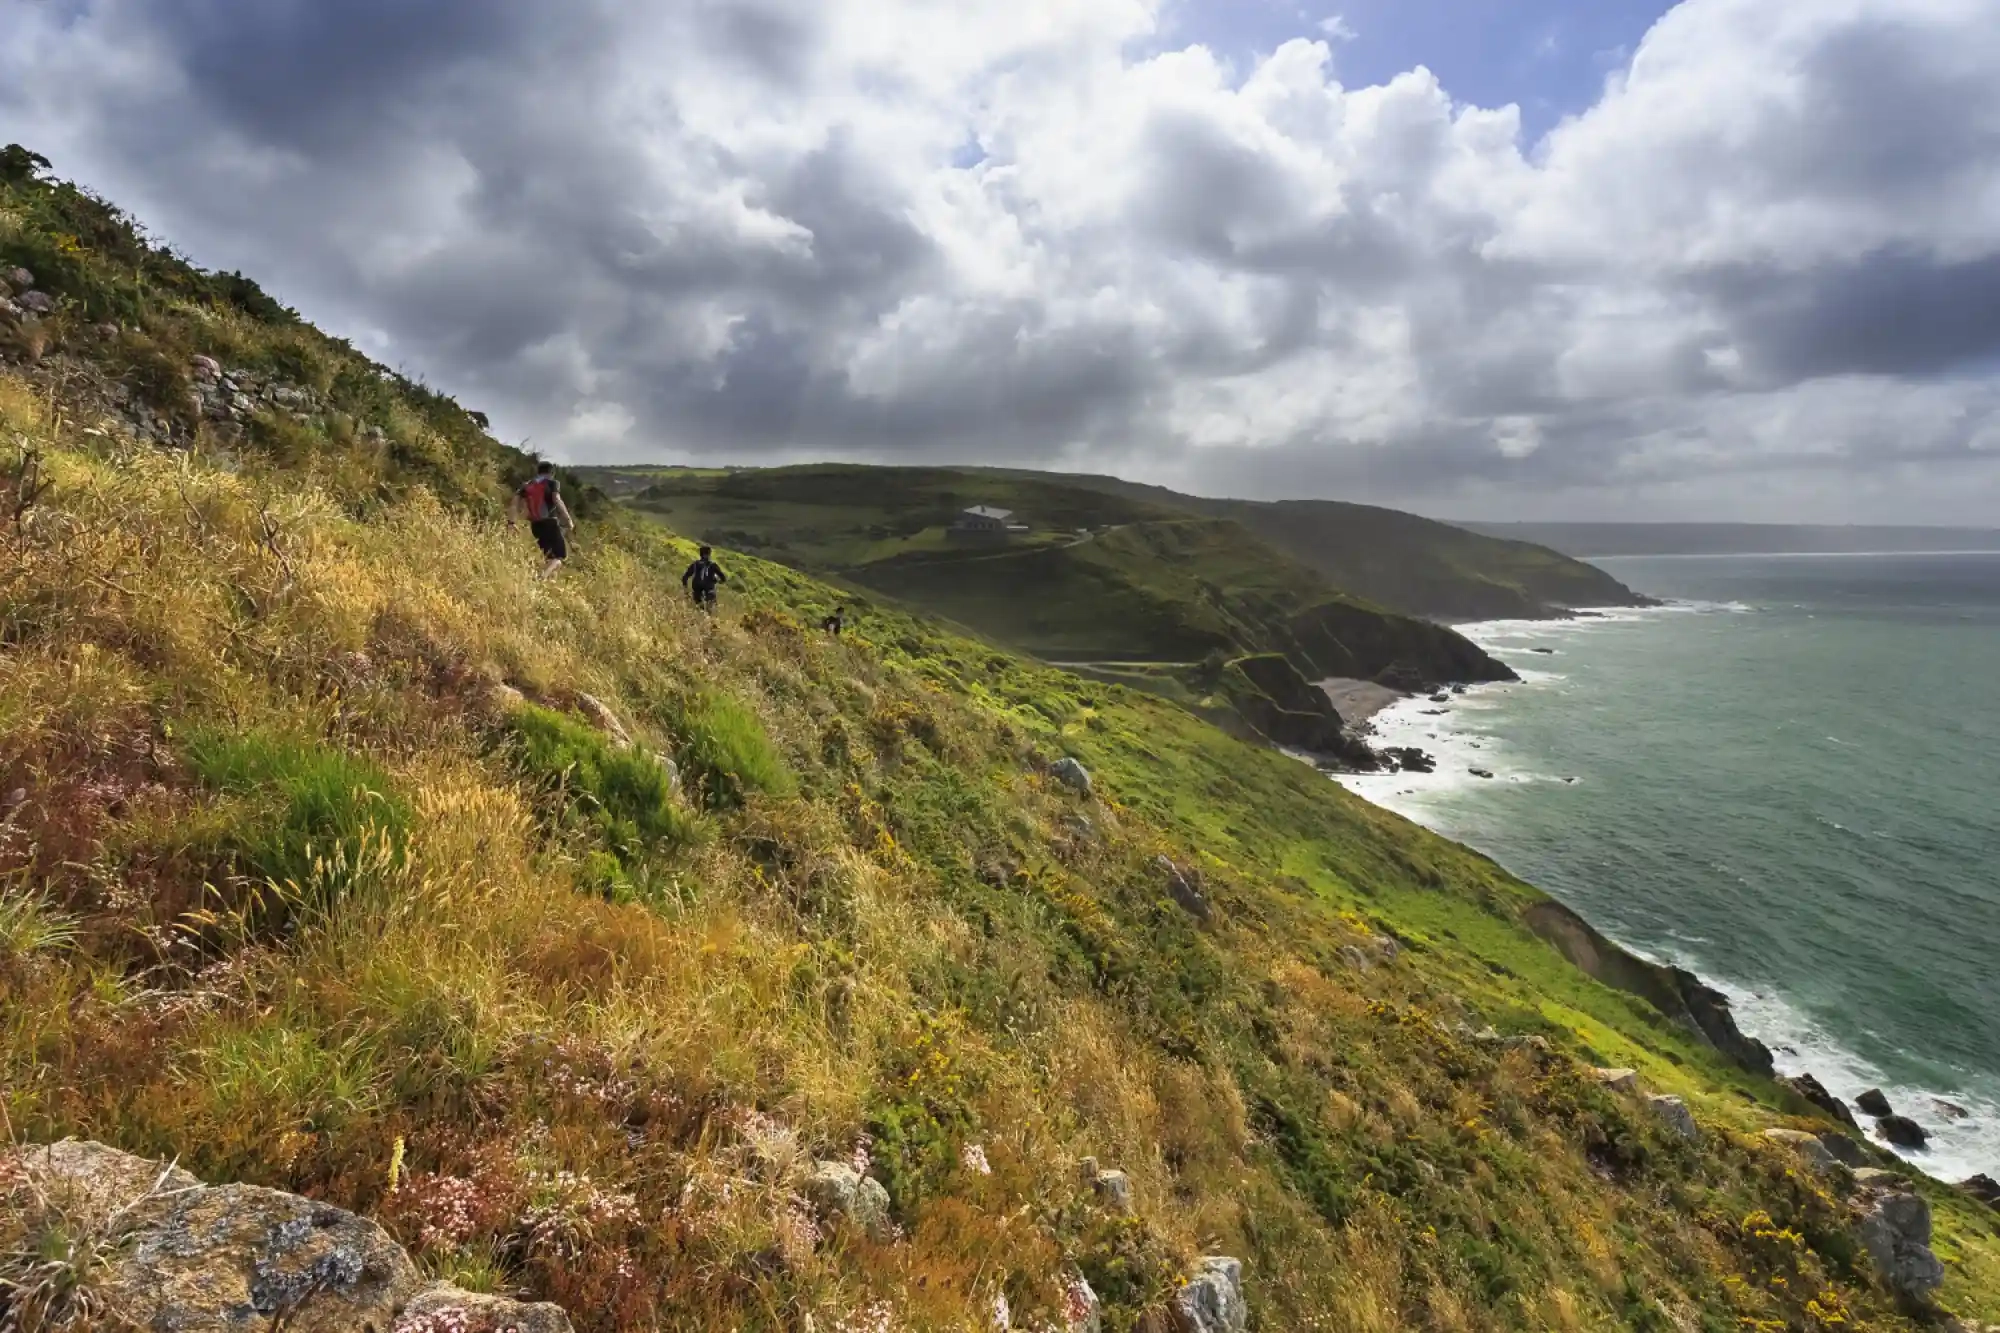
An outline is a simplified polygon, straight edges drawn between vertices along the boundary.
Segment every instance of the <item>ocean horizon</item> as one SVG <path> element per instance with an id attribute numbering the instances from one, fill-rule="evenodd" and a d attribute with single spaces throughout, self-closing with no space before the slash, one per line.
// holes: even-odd
<path id="1" fill-rule="evenodd" d="M 1929 1149 L 1902 1153 L 1915 1166 L 1949 1181 L 2000 1170 L 2000 886 L 1985 859 L 2000 847 L 1992 784 L 1999 779 L 2000 680 L 2000 552 L 1605 557 L 1592 562 L 1665 605 L 1558 621 L 1498 621 L 1459 628 L 1522 675 L 1520 683 L 1472 688 L 1444 709 L 1422 697 L 1401 702 L 1373 719 L 1381 744 L 1420 746 L 1438 759 L 1438 773 L 1342 776 L 1348 789 L 1485 853 L 1568 904 L 1633 952 L 1689 968 L 1731 996 L 1742 1029 L 1772 1046 L 1781 1073 L 1811 1072 L 1845 1101 L 1874 1086 L 1931 1134 Z"/>

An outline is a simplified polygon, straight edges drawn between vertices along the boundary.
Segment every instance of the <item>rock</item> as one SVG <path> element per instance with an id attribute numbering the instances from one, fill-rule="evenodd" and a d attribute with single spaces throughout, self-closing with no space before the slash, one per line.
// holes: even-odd
<path id="1" fill-rule="evenodd" d="M 1851 1168 L 1865 1166 L 1868 1159 L 1863 1146 L 1848 1135 L 1832 1131 L 1825 1131 L 1818 1136 L 1822 1144 L 1837 1161 Z"/>
<path id="2" fill-rule="evenodd" d="M 1598 1068 L 1593 1071 L 1593 1077 L 1601 1084 L 1614 1093 L 1629 1094 L 1638 1092 L 1639 1083 L 1637 1071 L 1627 1068 Z"/>
<path id="3" fill-rule="evenodd" d="M 1064 1333 L 1100 1333 L 1102 1316 L 1100 1299 L 1081 1273 L 1071 1273 L 1065 1277 L 1063 1301 Z"/>
<path id="4" fill-rule="evenodd" d="M 806 1182 L 805 1194 L 824 1215 L 847 1219 L 880 1243 L 888 1240 L 893 1233 L 887 1192 L 880 1183 L 842 1162 L 819 1161 Z"/>
<path id="5" fill-rule="evenodd" d="M 1096 1195 L 1111 1211 L 1123 1215 L 1131 1215 L 1136 1211 L 1128 1174 L 1122 1170 L 1110 1169 L 1097 1172 L 1091 1182 Z"/>
<path id="6" fill-rule="evenodd" d="M 551 1303 L 525 1303 L 498 1296 L 469 1292 L 448 1283 L 439 1282 L 422 1290 L 406 1304 L 394 1327 L 394 1333 L 457 1333 L 461 1330 L 493 1330 L 497 1333 L 571 1333 L 572 1325 L 563 1309 Z"/>
<path id="7" fill-rule="evenodd" d="M 1810 1072 L 1791 1078 L 1779 1078 L 1777 1082 L 1795 1093 L 1807 1102 L 1824 1111 L 1835 1120 L 1852 1128 L 1858 1128 L 1858 1123 L 1845 1103 L 1833 1095 Z"/>
<path id="8" fill-rule="evenodd" d="M 1895 1146 L 1914 1149 L 1922 1148 L 1927 1145 L 1928 1133 L 1916 1122 L 1908 1117 L 1894 1114 L 1881 1117 L 1875 1127 L 1877 1135 Z"/>
<path id="9" fill-rule="evenodd" d="M 578 706 L 618 749 L 630 748 L 632 741 L 619 717 L 602 701 L 587 693 L 580 693 L 577 697 Z"/>
<path id="10" fill-rule="evenodd" d="M 1891 1291 L 1910 1301 L 1923 1302 L 1944 1283 L 1944 1267 L 1930 1248 L 1932 1225 L 1929 1204 L 1919 1195 L 1907 1192 L 1892 1192 L 1873 1197 L 1861 1214 L 1857 1232 L 1880 1278 Z"/>
<path id="11" fill-rule="evenodd" d="M 36 290 L 30 290 L 20 294 L 15 300 L 16 304 L 24 310 L 37 315 L 46 315 L 53 312 L 55 304 L 53 298 L 47 293 Z"/>
<path id="12" fill-rule="evenodd" d="M 1773 1128 L 1765 1131 L 1764 1137 L 1790 1147 L 1816 1171 L 1831 1172 L 1838 1164 L 1832 1153 L 1818 1137 L 1804 1131 L 1782 1128 Z"/>
<path id="13" fill-rule="evenodd" d="M 121 334 L 122 330 L 116 322 L 99 322 L 92 328 L 96 336 L 105 339 L 115 339 Z"/>
<path id="14" fill-rule="evenodd" d="M 1163 854 L 1156 858 L 1155 864 L 1163 871 L 1170 896 L 1181 908 L 1200 921 L 1207 922 L 1213 919 L 1213 908 L 1209 901 L 1184 870 Z"/>
<path id="15" fill-rule="evenodd" d="M 1862 1168 L 1854 1172 L 1856 1187 L 1864 1191 L 1906 1191 L 1909 1187 L 1909 1179 L 1900 1172 L 1879 1168 Z"/>
<path id="16" fill-rule="evenodd" d="M 1700 1131 L 1690 1109 L 1680 1097 L 1671 1095 L 1652 1095 L 1647 1098 L 1648 1108 L 1667 1130 L 1684 1139 L 1691 1141 L 1700 1139 Z"/>
<path id="17" fill-rule="evenodd" d="M 1366 953 L 1357 946 L 1349 945 L 1339 949 L 1339 956 L 1344 964 L 1351 969 L 1360 972 L 1366 972 L 1371 970 L 1372 965 Z"/>
<path id="18" fill-rule="evenodd" d="M 1436 772 L 1436 761 L 1429 755 L 1417 747 L 1394 747 L 1380 752 L 1393 771 L 1429 774 Z"/>
<path id="19" fill-rule="evenodd" d="M 520 690 L 505 683 L 493 683 L 488 690 L 487 699 L 488 707 L 494 712 L 504 714 L 526 705 L 526 697 Z"/>
<path id="20" fill-rule="evenodd" d="M 1535 904 L 1523 912 L 1523 920 L 1533 932 L 1550 942 L 1565 958 L 1594 979 L 1647 1000 L 1669 1018 L 1697 1032 L 1718 1051 L 1744 1069 L 1767 1078 L 1775 1072 L 1769 1048 L 1737 1028 L 1727 997 L 1684 969 L 1652 963 L 1616 945 L 1570 909 L 1552 900 Z"/>
<path id="21" fill-rule="evenodd" d="M 1882 1117 L 1893 1114 L 1893 1107 L 1880 1089 L 1872 1088 L 1857 1096 L 1855 1103 L 1859 1110 L 1871 1116 Z"/>
<path id="22" fill-rule="evenodd" d="M 1539 655 L 1556 655 L 1556 650 L 1543 647 L 1537 647 L 1530 650 L 1532 652 Z"/>
<path id="23" fill-rule="evenodd" d="M 214 382 L 222 377 L 222 368 L 219 362 L 213 358 L 205 355 L 196 355 L 191 359 L 190 368 L 196 379 L 206 382 Z"/>
<path id="24" fill-rule="evenodd" d="M 280 1327 L 300 1333 L 390 1333 L 447 1333 L 452 1330 L 513 1328 L 522 1333 L 569 1333 L 571 1323 L 555 1306 L 528 1306 L 425 1282 L 409 1257 L 378 1225 L 336 1207 L 260 1186 L 207 1186 L 186 1172 L 94 1143 L 70 1141 L 0 1154 L 0 1165 L 25 1181 L 4 1204 L 27 1218 L 32 1237 L 42 1199 L 69 1235 L 95 1235 L 104 1241 L 91 1284 L 108 1326 L 209 1333 Z M 465 1311 L 474 1321 L 441 1319 L 449 1310 Z"/>
<path id="25" fill-rule="evenodd" d="M 677 763 L 672 757 L 664 755 L 656 755 L 655 758 L 666 778 L 670 795 L 677 798 L 682 794 L 682 783 L 681 774 Z"/>
<path id="26" fill-rule="evenodd" d="M 35 282 L 35 275 L 29 270 L 23 267 L 17 267 L 4 271 L 4 277 L 7 283 L 16 291 L 22 291 L 33 287 Z"/>
<path id="27" fill-rule="evenodd" d="M 1970 1112 L 1962 1106 L 1941 1098 L 1933 1098 L 1932 1103 L 1940 1116 L 1949 1121 L 1959 1121 L 1969 1118 Z"/>
<path id="28" fill-rule="evenodd" d="M 1430 695 L 1430 702 L 1437 704 L 1448 704 L 1453 696 L 1443 690 Z"/>
<path id="29" fill-rule="evenodd" d="M 1050 773 L 1060 783 L 1081 795 L 1088 796 L 1092 794 L 1092 780 L 1090 775 L 1080 762 L 1071 757 L 1065 757 L 1051 766 Z"/>
<path id="30" fill-rule="evenodd" d="M 1491 771 L 1479 768 L 1473 768 L 1469 770 L 1471 775 L 1484 780 L 1494 780 L 1495 774 Z"/>
<path id="31" fill-rule="evenodd" d="M 1172 1318 L 1175 1333 L 1244 1333 L 1248 1320 L 1248 1307 L 1242 1291 L 1240 1260 L 1212 1255 L 1200 1260 L 1195 1274 L 1173 1299 Z"/>
<path id="32" fill-rule="evenodd" d="M 1960 1183 L 1960 1188 L 1980 1201 L 1996 1209 L 2000 1209 L 2000 1182 L 1985 1174 L 1977 1174 Z"/>

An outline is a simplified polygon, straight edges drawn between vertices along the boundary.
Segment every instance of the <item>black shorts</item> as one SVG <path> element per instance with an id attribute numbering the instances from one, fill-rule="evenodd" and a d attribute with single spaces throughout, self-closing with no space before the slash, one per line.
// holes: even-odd
<path id="1" fill-rule="evenodd" d="M 717 591 L 715 587 L 711 586 L 706 588 L 695 587 L 691 589 L 693 601 L 696 605 L 705 609 L 712 609 L 717 603 Z"/>
<path id="2" fill-rule="evenodd" d="M 544 555 L 551 560 L 561 560 L 566 558 L 567 550 L 565 538 L 560 522 L 553 518 L 530 520 L 530 528 Z"/>

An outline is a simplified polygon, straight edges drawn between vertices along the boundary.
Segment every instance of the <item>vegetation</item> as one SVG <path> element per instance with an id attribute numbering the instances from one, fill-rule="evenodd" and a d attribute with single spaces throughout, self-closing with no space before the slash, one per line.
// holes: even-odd
<path id="1" fill-rule="evenodd" d="M 1319 573 L 1266 544 L 1233 519 L 1197 517 L 1166 505 L 1120 497 L 1047 477 L 965 471 L 817 466 L 724 472 L 596 470 L 590 474 L 618 493 L 652 477 L 630 502 L 681 529 L 862 585 L 1052 661 L 1074 666 L 1161 667 L 1136 679 L 1178 697 L 1194 694 L 1227 711 L 1236 701 L 1195 667 L 1211 655 L 1277 654 L 1310 680 L 1395 674 L 1399 684 L 1499 679 L 1508 671 L 1464 638 L 1431 622 L 1393 612 L 1341 592 Z M 946 528 L 958 511 L 981 500 L 1016 508 L 1039 525 L 1030 534 L 997 546 L 952 542 Z"/>
<path id="2" fill-rule="evenodd" d="M 1047 668 L 887 606 L 841 639 L 805 629 L 847 594 L 779 565 L 735 555 L 723 613 L 700 615 L 674 584 L 690 543 L 616 508 L 600 514 L 559 579 L 536 582 L 534 551 L 496 520 L 510 468 L 525 468 L 444 404 L 289 320 L 232 307 L 214 284 L 122 231 L 81 237 L 55 339 L 0 371 L 0 1117 L 21 1138 L 91 1137 L 223 1178 L 294 1188 L 377 1217 L 435 1271 L 564 1302 L 584 1329 L 990 1329 L 1002 1297 L 1017 1328 L 1059 1327 L 1078 1276 L 1098 1293 L 1109 1330 L 1145 1328 L 1200 1252 L 1241 1256 L 1257 1329 L 1915 1329 L 1866 1272 L 1833 1191 L 1758 1132 L 1800 1110 L 1640 1002 L 1593 983 L 1520 925 L 1539 895 L 1501 870 L 1148 693 Z M 153 392 L 83 320 L 136 269 L 147 276 L 136 328 L 166 356 L 270 361 L 299 351 L 334 383 L 373 383 L 402 449 L 369 450 L 331 415 L 276 439 L 197 423 L 176 452 L 88 409 L 109 381 Z M 2000 1226 L 1967 1198 L 1930 1186 L 1955 1309 L 2000 1318 Z M 45 1254 L 43 1220 L 0 1216 L 0 1291 L 75 1325 L 80 1259 Z M 821 1158 L 856 1161 L 890 1190 L 896 1232 L 874 1237 L 812 1211 L 802 1176 Z M 49 219 L 103 208 L 29 173 L 0 187 L 0 263 L 50 250 Z M 1590 1077 L 1591 1064 L 1621 1064 L 1692 1104 L 1705 1133 L 1690 1144 Z M 1111 1211 L 1078 1173 L 1085 1156 L 1131 1173 L 1136 1211 Z M 1214 907 L 1205 924 L 1175 904 L 1162 857 Z M 1066 755 L 1089 767 L 1096 795 L 1078 796 L 1048 773 Z M 1254 663 L 1238 672 L 1284 694 L 1287 679 Z M 1473 1040 L 1483 1024 L 1544 1043 Z"/>
<path id="3" fill-rule="evenodd" d="M 1217 581 L 1233 588 L 1241 575 L 1295 582 L 1303 577 L 1402 615 L 1448 621 L 1547 616 L 1571 607 L 1637 604 L 1643 600 L 1601 570 L 1529 541 L 1506 540 L 1396 511 L 1332 501 L 1260 502 L 1203 498 L 1106 477 L 989 469 L 883 468 L 819 465 L 766 470 L 588 469 L 590 477 L 685 531 L 698 531 L 802 568 L 820 571 L 860 570 L 911 555 L 946 552 L 943 530 L 957 510 L 976 503 L 1014 508 L 1041 532 L 1040 541 L 1070 537 L 1077 529 L 1207 519 L 1231 536 L 1232 553 Z"/>

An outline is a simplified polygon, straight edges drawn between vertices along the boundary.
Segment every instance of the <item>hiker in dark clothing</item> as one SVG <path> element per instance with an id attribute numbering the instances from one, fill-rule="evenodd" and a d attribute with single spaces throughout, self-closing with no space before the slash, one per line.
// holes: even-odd
<path id="1" fill-rule="evenodd" d="M 525 513 L 532 533 L 547 561 L 539 577 L 548 578 L 560 568 L 568 553 L 566 531 L 573 533 L 574 520 L 560 495 L 553 462 L 539 463 L 536 476 L 517 490 L 512 507 L 515 516 Z"/>
<path id="2" fill-rule="evenodd" d="M 821 628 L 836 637 L 840 635 L 844 627 L 845 615 L 844 607 L 838 608 L 832 613 L 823 619 Z"/>
<path id="3" fill-rule="evenodd" d="M 717 598 L 717 588 L 727 581 L 727 576 L 711 558 L 712 548 L 705 545 L 700 548 L 699 558 L 688 567 L 682 577 L 681 583 L 690 589 L 695 604 L 704 611 L 713 612 Z"/>

